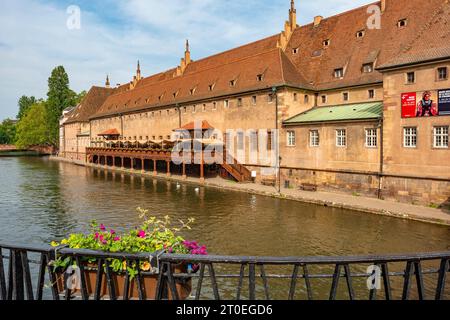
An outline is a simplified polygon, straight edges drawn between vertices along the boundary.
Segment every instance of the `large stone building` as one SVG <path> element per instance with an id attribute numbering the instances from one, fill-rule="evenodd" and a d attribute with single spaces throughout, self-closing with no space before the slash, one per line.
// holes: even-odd
<path id="1" fill-rule="evenodd" d="M 255 181 L 265 183 L 274 178 L 282 186 L 333 190 L 427 204 L 448 204 L 450 197 L 450 152 L 448 146 L 448 131 L 450 123 L 450 81 L 448 75 L 450 63 L 450 5 L 448 0 L 383 0 L 329 18 L 315 17 L 312 23 L 299 26 L 293 1 L 282 33 L 209 57 L 194 61 L 187 42 L 184 57 L 176 68 L 144 78 L 139 67 L 131 83 L 113 88 L 93 87 L 84 100 L 71 114 L 64 126 L 64 144 L 61 151 L 67 158 L 80 159 L 111 165 L 129 166 L 146 170 L 151 160 L 138 155 L 126 157 L 132 160 L 125 163 L 124 154 L 109 154 L 85 148 L 104 146 L 105 140 L 112 140 L 122 146 L 122 142 L 161 143 L 174 140 L 174 130 L 199 120 L 222 133 L 233 128 L 235 135 L 218 135 L 217 140 L 233 141 L 233 151 L 243 151 L 234 168 L 243 175 L 245 170 L 252 173 Z M 251 151 L 261 152 L 261 145 L 268 145 L 269 159 L 277 159 L 268 165 L 262 157 L 250 157 Z M 158 171 L 157 161 L 152 161 L 154 170 Z M 167 172 L 174 166 L 167 161 Z M 273 147 L 270 141 L 279 142 Z"/>

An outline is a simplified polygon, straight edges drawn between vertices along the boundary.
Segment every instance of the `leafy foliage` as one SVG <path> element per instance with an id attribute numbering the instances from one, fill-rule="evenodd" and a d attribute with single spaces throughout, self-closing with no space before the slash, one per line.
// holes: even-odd
<path id="1" fill-rule="evenodd" d="M 18 120 L 22 119 L 31 106 L 37 103 L 39 103 L 38 102 L 34 96 L 28 97 L 24 95 L 18 100 L 19 111 L 17 117 Z"/>
<path id="2" fill-rule="evenodd" d="M 63 66 L 58 66 L 53 70 L 49 79 L 48 80 L 48 90 L 46 106 L 47 112 L 47 123 L 49 130 L 49 142 L 54 145 L 57 145 L 59 132 L 59 120 L 63 112 L 66 108 L 75 106 L 77 101 L 77 94 L 69 88 L 69 78 Z"/>
<path id="3" fill-rule="evenodd" d="M 52 246 L 66 245 L 70 248 L 75 249 L 86 249 L 106 252 L 119 253 L 151 253 L 162 250 L 168 253 L 189 254 L 194 254 L 207 255 L 206 246 L 200 246 L 195 242 L 186 241 L 179 233 L 184 230 L 191 230 L 190 225 L 195 221 L 192 217 L 186 222 L 179 220 L 178 227 L 173 227 L 170 217 L 166 216 L 163 220 L 148 216 L 148 210 L 138 208 L 139 217 L 143 219 L 143 223 L 137 228 L 119 234 L 114 230 L 109 230 L 102 224 L 98 225 L 96 221 L 91 222 L 91 231 L 88 235 L 82 234 L 71 234 L 67 239 L 63 239 L 60 243 L 52 242 Z M 128 266 L 125 261 L 118 259 L 109 259 L 114 272 L 124 272 L 126 269 L 133 278 L 137 273 L 139 267 L 134 263 Z M 60 258 L 53 263 L 54 268 L 64 268 L 68 267 L 69 259 Z M 147 271 L 151 269 L 150 261 L 141 261 L 139 265 L 140 270 Z M 92 262 L 88 258 L 86 262 Z"/>
<path id="4" fill-rule="evenodd" d="M 14 144 L 16 139 L 16 124 L 13 120 L 9 119 L 5 119 L 0 125 L 0 144 Z"/>
<path id="5" fill-rule="evenodd" d="M 29 109 L 17 125 L 17 135 L 16 146 L 19 148 L 26 148 L 30 146 L 37 145 L 45 145 L 48 141 L 48 129 L 46 123 L 46 112 L 45 103 L 39 103 L 30 107 Z"/>

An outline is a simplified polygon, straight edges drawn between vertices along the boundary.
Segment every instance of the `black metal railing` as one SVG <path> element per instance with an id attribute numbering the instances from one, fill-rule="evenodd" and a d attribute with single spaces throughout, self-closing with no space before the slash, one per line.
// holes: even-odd
<path id="1" fill-rule="evenodd" d="M 166 254 L 161 252 L 144 254 L 109 253 L 86 250 L 77 250 L 61 247 L 36 247 L 0 244 L 0 300 L 84 299 L 82 300 L 119 299 L 153 299 L 157 300 L 172 299 L 216 299 L 239 300 L 245 298 L 250 300 L 263 299 L 309 299 L 331 300 L 340 299 L 366 299 L 373 300 L 380 297 L 387 300 L 408 299 L 422 300 L 429 299 L 442 300 L 450 298 L 450 288 L 446 287 L 446 279 L 450 269 L 450 252 L 414 254 L 335 257 L 266 257 L 208 256 Z M 54 268 L 52 264 L 56 257 L 66 259 L 79 267 L 80 284 L 76 290 L 66 284 L 69 275 Z M 128 264 L 137 264 L 144 261 L 151 262 L 146 272 L 137 267 L 137 274 L 133 275 L 128 271 L 122 272 L 123 283 L 118 282 L 116 273 L 112 272 L 112 259 L 118 259 Z M 148 290 L 151 276 L 155 285 L 154 290 Z M 340 280 L 345 280 L 346 286 L 339 286 Z M 90 259 L 89 265 L 83 262 L 86 257 Z"/>

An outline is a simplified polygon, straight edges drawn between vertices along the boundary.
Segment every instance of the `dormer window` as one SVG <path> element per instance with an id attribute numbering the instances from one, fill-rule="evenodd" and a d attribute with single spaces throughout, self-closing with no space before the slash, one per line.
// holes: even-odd
<path id="1" fill-rule="evenodd" d="M 159 102 L 161 102 L 164 96 L 164 94 L 160 95 L 158 98 Z"/>
<path id="2" fill-rule="evenodd" d="M 175 100 L 178 94 L 178 91 L 174 93 L 173 92 L 173 97 Z"/>
<path id="3" fill-rule="evenodd" d="M 368 64 L 363 64 L 363 65 L 362 69 L 363 73 L 369 73 L 373 72 L 374 68 L 373 63 L 366 63 Z"/>
<path id="4" fill-rule="evenodd" d="M 235 87 L 236 83 L 236 80 L 232 80 L 229 82 L 230 86 L 231 87 Z"/>
<path id="5" fill-rule="evenodd" d="M 364 37 L 365 33 L 365 31 L 363 30 L 361 30 L 357 32 L 356 35 L 357 38 L 361 38 Z"/>
<path id="6" fill-rule="evenodd" d="M 330 43 L 330 41 L 331 40 L 327 39 L 323 41 L 323 45 L 325 48 L 329 47 Z"/>
<path id="7" fill-rule="evenodd" d="M 257 81 L 259 82 L 263 81 L 264 76 L 262 75 L 264 74 L 261 74 L 257 75 Z"/>
<path id="8" fill-rule="evenodd" d="M 192 88 L 191 90 L 190 88 L 190 95 L 194 95 L 196 90 L 196 88 Z"/>
<path id="9" fill-rule="evenodd" d="M 210 84 L 209 87 L 209 91 L 213 91 L 214 90 L 215 84 Z"/>
<path id="10" fill-rule="evenodd" d="M 292 50 L 293 54 L 298 54 L 299 52 L 299 48 L 295 48 Z"/>
<path id="11" fill-rule="evenodd" d="M 344 76 L 344 72 L 343 68 L 337 68 L 339 69 L 335 69 L 334 72 L 334 77 L 337 78 L 343 78 Z"/>
<path id="12" fill-rule="evenodd" d="M 397 24 L 398 28 L 403 28 L 407 26 L 407 19 L 402 19 L 398 21 Z"/>

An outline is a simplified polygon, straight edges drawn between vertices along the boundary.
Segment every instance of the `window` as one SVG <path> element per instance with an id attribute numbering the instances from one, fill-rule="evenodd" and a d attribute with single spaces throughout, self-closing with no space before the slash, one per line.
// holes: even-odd
<path id="1" fill-rule="evenodd" d="M 256 105 L 257 101 L 257 96 L 252 96 L 252 105 Z"/>
<path id="2" fill-rule="evenodd" d="M 304 103 L 307 104 L 309 103 L 309 95 L 304 95 Z"/>
<path id="3" fill-rule="evenodd" d="M 440 80 L 447 80 L 448 78 L 448 68 L 446 67 L 441 67 L 437 69 L 437 79 Z"/>
<path id="4" fill-rule="evenodd" d="M 344 92 L 343 95 L 343 100 L 345 101 L 349 101 L 349 93 L 348 92 Z"/>
<path id="5" fill-rule="evenodd" d="M 322 95 L 321 97 L 322 101 L 322 103 L 325 103 L 323 104 L 327 103 L 327 96 L 326 95 Z"/>
<path id="6" fill-rule="evenodd" d="M 231 80 L 229 83 L 231 87 L 234 87 L 236 84 L 236 80 Z"/>
<path id="7" fill-rule="evenodd" d="M 323 41 L 323 45 L 324 47 L 328 47 L 330 45 L 330 41 L 331 40 L 327 39 Z"/>
<path id="8" fill-rule="evenodd" d="M 375 91 L 373 89 L 369 89 L 371 90 L 368 90 L 368 98 L 370 99 L 374 99 L 375 97 Z"/>
<path id="9" fill-rule="evenodd" d="M 244 133 L 242 132 L 238 132 L 237 135 L 237 149 L 240 150 L 244 150 Z"/>
<path id="10" fill-rule="evenodd" d="M 363 30 L 361 30 L 357 32 L 356 35 L 357 38 L 361 38 L 364 37 L 365 33 L 365 31 Z"/>
<path id="11" fill-rule="evenodd" d="M 207 109 L 206 103 L 205 105 L 204 103 L 202 109 L 204 113 L 205 111 L 206 113 Z"/>
<path id="12" fill-rule="evenodd" d="M 296 101 L 298 100 L 297 93 L 293 93 L 293 100 Z"/>
<path id="13" fill-rule="evenodd" d="M 344 74 L 344 72 L 343 68 L 337 68 L 339 69 L 335 69 L 334 72 L 334 77 L 337 78 L 343 78 Z"/>
<path id="14" fill-rule="evenodd" d="M 417 145 L 417 128 L 415 127 L 408 127 L 404 128 L 404 147 L 409 148 L 415 148 Z"/>
<path id="15" fill-rule="evenodd" d="M 318 130 L 311 130 L 310 133 L 310 146 L 313 147 L 318 147 L 320 143 L 319 132 Z"/>
<path id="16" fill-rule="evenodd" d="M 184 113 L 186 114 L 187 112 L 187 107 L 182 108 L 184 109 Z"/>
<path id="17" fill-rule="evenodd" d="M 237 106 L 240 107 L 242 106 L 242 98 L 238 98 L 237 101 Z"/>
<path id="18" fill-rule="evenodd" d="M 173 92 L 173 97 L 175 100 L 176 96 L 177 98 L 178 92 L 175 92 L 174 94 Z"/>
<path id="19" fill-rule="evenodd" d="M 275 133 L 270 130 L 268 130 L 267 133 L 268 133 L 267 140 L 267 151 L 272 150 L 273 134 Z"/>
<path id="20" fill-rule="evenodd" d="M 402 19 L 398 21 L 397 26 L 400 28 L 406 27 L 407 23 L 407 19 Z"/>
<path id="21" fill-rule="evenodd" d="M 224 102 L 224 106 L 225 108 L 229 108 L 229 100 L 225 100 Z"/>
<path id="22" fill-rule="evenodd" d="M 440 126 L 438 127 L 434 127 L 434 135 L 433 133 L 434 139 L 434 147 L 437 148 L 448 148 L 449 140 L 449 127 L 447 126 Z"/>
<path id="23" fill-rule="evenodd" d="M 170 115 L 170 110 L 167 110 L 167 115 Z"/>
<path id="24" fill-rule="evenodd" d="M 257 152 L 258 150 L 258 132 L 256 131 L 252 131 L 250 134 L 250 150 L 253 152 Z"/>
<path id="25" fill-rule="evenodd" d="M 193 105 L 192 112 L 195 113 L 196 111 L 196 105 Z"/>
<path id="26" fill-rule="evenodd" d="M 142 140 L 142 136 L 139 136 L 139 140 L 141 141 Z"/>
<path id="27" fill-rule="evenodd" d="M 194 95 L 196 90 L 196 88 L 192 88 L 191 90 L 190 88 L 190 95 Z"/>
<path id="28" fill-rule="evenodd" d="M 213 110 L 216 110 L 217 108 L 217 103 L 215 102 L 213 102 Z"/>
<path id="29" fill-rule="evenodd" d="M 366 129 L 366 147 L 377 147 L 377 130 L 376 128 L 372 128 L 370 129 Z"/>
<path id="30" fill-rule="evenodd" d="M 288 131 L 287 134 L 287 146 L 295 146 L 296 144 L 296 138 L 295 131 Z"/>
<path id="31" fill-rule="evenodd" d="M 339 147 L 345 147 L 347 143 L 346 136 L 346 130 L 344 129 L 339 129 L 337 130 L 336 131 L 336 146 Z"/>
<path id="32" fill-rule="evenodd" d="M 209 84 L 209 91 L 213 91 L 215 86 L 215 84 L 211 84 L 210 86 Z"/>
<path id="33" fill-rule="evenodd" d="M 259 82 L 263 81 L 264 76 L 262 75 L 264 74 L 261 74 L 257 75 L 257 81 Z"/>
<path id="34" fill-rule="evenodd" d="M 299 48 L 295 48 L 292 50 L 293 54 L 298 54 L 299 52 Z"/>
<path id="35" fill-rule="evenodd" d="M 274 98 L 273 94 L 269 94 L 268 97 L 268 103 L 272 103 Z"/>
<path id="36" fill-rule="evenodd" d="M 365 73 L 369 73 L 373 72 L 373 63 L 366 63 L 368 64 L 363 64 L 362 72 L 363 71 Z"/>
<path id="37" fill-rule="evenodd" d="M 406 80 L 408 84 L 412 84 L 415 83 L 415 72 L 408 72 L 406 75 Z"/>

